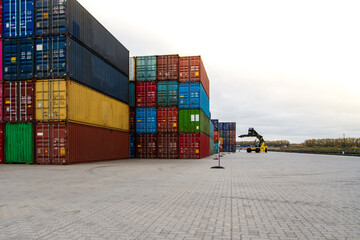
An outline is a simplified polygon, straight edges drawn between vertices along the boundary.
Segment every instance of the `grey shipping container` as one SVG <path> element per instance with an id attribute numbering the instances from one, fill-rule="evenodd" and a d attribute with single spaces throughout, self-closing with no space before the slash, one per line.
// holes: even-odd
<path id="1" fill-rule="evenodd" d="M 61 78 L 68 77 L 73 80 L 125 103 L 128 103 L 129 98 L 128 97 L 129 92 L 128 77 L 110 65 L 102 59 L 98 57 L 82 45 L 67 36 L 56 36 L 52 37 L 46 37 L 35 39 L 35 78 L 42 79 Z"/>
<path id="2" fill-rule="evenodd" d="M 35 30 L 36 36 L 42 36 L 65 34 L 70 35 L 82 42 L 96 53 L 111 63 L 123 73 L 127 76 L 129 76 L 129 51 L 98 21 L 79 3 L 75 0 L 35 0 Z"/>

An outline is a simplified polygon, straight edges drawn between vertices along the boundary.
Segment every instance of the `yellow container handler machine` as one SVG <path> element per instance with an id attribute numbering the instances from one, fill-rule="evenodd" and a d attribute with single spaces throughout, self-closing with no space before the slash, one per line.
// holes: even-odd
<path id="1" fill-rule="evenodd" d="M 265 152 L 266 154 L 268 146 L 267 148 L 265 141 L 262 136 L 257 133 L 254 129 L 255 128 L 249 128 L 248 130 L 248 134 L 238 136 L 241 138 L 246 137 L 255 137 L 260 141 L 255 141 L 255 145 L 247 148 L 247 152 L 250 153 L 253 151 L 257 152 L 255 153 Z"/>

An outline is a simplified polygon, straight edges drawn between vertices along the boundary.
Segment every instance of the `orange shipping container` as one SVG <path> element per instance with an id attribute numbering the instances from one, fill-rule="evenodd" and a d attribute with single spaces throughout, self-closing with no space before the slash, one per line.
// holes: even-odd
<path id="1" fill-rule="evenodd" d="M 200 56 L 189 56 L 187 57 L 180 57 L 179 62 L 179 82 L 183 83 L 186 82 L 201 82 L 206 93 L 209 98 L 210 98 L 209 80 L 203 63 Z"/>

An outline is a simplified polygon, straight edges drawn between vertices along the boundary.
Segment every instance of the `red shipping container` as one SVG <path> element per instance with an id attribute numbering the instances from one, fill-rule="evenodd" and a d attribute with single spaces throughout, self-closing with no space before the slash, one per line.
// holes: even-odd
<path id="1" fill-rule="evenodd" d="M 157 56 L 157 80 L 178 80 L 179 72 L 179 56 L 177 55 L 165 55 L 161 56 Z"/>
<path id="2" fill-rule="evenodd" d="M 136 157 L 139 158 L 156 158 L 157 156 L 157 134 L 153 133 L 149 134 L 136 134 Z"/>
<path id="3" fill-rule="evenodd" d="M 31 122 L 34 118 L 34 83 L 30 81 L 14 81 L 12 82 L 5 82 L 3 87 L 4 103 L 4 122 L 16 123 L 17 122 Z"/>
<path id="4" fill-rule="evenodd" d="M 180 57 L 179 62 L 179 82 L 201 82 L 208 97 L 210 98 L 209 80 L 204 66 L 200 56 L 193 56 L 189 57 Z"/>
<path id="5" fill-rule="evenodd" d="M 3 124 L 0 124 L 0 164 L 3 164 L 4 162 L 4 141 L 3 128 Z"/>
<path id="6" fill-rule="evenodd" d="M 210 145 L 209 141 L 209 137 L 202 133 L 180 133 L 179 136 L 179 158 L 184 159 L 196 159 L 203 158 L 209 156 L 209 149 Z"/>
<path id="7" fill-rule="evenodd" d="M 0 80 L 0 123 L 4 122 L 3 121 L 3 84 Z M 1 66 L 0 66 L 1 69 L 3 67 Z M 0 45 L 2 45 L 1 43 Z"/>
<path id="8" fill-rule="evenodd" d="M 158 132 L 177 132 L 178 130 L 178 109 L 175 107 L 164 107 L 162 108 L 158 108 L 157 113 L 157 126 Z"/>
<path id="9" fill-rule="evenodd" d="M 158 136 L 158 158 L 169 159 L 175 159 L 179 158 L 179 148 L 178 150 L 179 135 L 176 133 L 159 133 Z"/>
<path id="10" fill-rule="evenodd" d="M 3 63 L 2 48 L 2 40 L 0 36 L 0 44 L 1 42 L 0 47 L 0 81 L 4 80 L 3 79 L 3 73 L 2 75 L 3 71 Z M 2 27 L 0 27 L 0 32 L 2 31 Z M 1 15 L 0 17 L 0 22 L 1 20 Z M 0 2 L 1 4 L 1 0 Z"/>
<path id="11" fill-rule="evenodd" d="M 229 131 L 229 135 L 230 141 L 229 139 L 230 145 L 236 145 L 236 130 L 231 130 Z"/>
<path id="12" fill-rule="evenodd" d="M 129 132 L 133 133 L 135 132 L 136 124 L 136 112 L 135 108 L 130 108 L 129 113 L 130 117 L 129 122 Z"/>
<path id="13" fill-rule="evenodd" d="M 157 104 L 157 83 L 155 82 L 137 82 L 136 85 L 136 107 L 155 107 Z"/>
<path id="14" fill-rule="evenodd" d="M 219 131 L 214 131 L 214 143 L 220 142 L 219 141 Z"/>
<path id="15" fill-rule="evenodd" d="M 122 159 L 129 158 L 129 133 L 121 131 L 84 125 L 72 123 L 45 123 L 36 125 L 35 136 L 36 157 L 35 162 L 39 164 L 67 164 L 88 162 Z"/>

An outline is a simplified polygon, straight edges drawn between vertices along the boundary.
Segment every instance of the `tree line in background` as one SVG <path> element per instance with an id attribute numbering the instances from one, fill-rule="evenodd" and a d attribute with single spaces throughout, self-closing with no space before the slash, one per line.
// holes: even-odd
<path id="1" fill-rule="evenodd" d="M 306 140 L 302 143 L 298 144 L 291 144 L 289 141 L 285 140 L 270 141 L 266 141 L 267 146 L 268 146 L 270 151 L 296 152 L 303 153 L 333 154 L 337 154 L 354 155 L 360 156 L 360 138 L 339 138 L 335 139 L 310 139 Z M 254 145 L 254 141 L 240 141 L 236 144 L 241 147 L 246 147 Z"/>
<path id="2" fill-rule="evenodd" d="M 320 147 L 339 148 L 353 148 L 360 147 L 360 138 L 339 138 L 335 139 L 313 139 L 305 140 L 301 145 L 308 147 Z"/>

